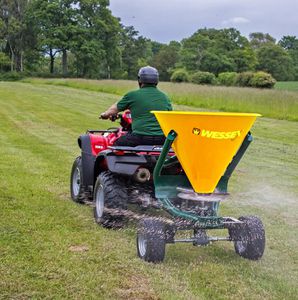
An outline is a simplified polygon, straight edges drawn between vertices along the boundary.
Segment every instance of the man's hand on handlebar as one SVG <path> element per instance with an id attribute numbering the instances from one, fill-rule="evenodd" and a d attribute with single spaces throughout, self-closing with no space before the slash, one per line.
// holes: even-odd
<path id="1" fill-rule="evenodd" d="M 105 112 L 100 115 L 100 119 L 109 119 L 114 122 L 118 117 L 118 114 L 108 114 Z"/>
<path id="2" fill-rule="evenodd" d="M 110 115 L 109 119 L 113 122 L 117 119 L 118 119 L 119 115 L 118 117 L 118 114 L 112 114 L 114 115 Z"/>
<path id="3" fill-rule="evenodd" d="M 110 119 L 111 121 L 115 121 L 118 117 L 118 111 L 119 113 L 116 102 L 115 104 L 114 104 L 104 112 L 102 114 L 101 112 L 100 118 L 103 119 Z"/>
<path id="4" fill-rule="evenodd" d="M 100 114 L 99 118 L 102 119 L 108 119 L 109 117 L 109 115 L 104 112 Z"/>

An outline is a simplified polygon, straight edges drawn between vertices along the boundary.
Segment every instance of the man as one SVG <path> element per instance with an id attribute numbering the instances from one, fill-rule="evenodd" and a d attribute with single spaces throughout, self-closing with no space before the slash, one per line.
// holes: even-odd
<path id="1" fill-rule="evenodd" d="M 148 66 L 139 69 L 138 77 L 139 89 L 134 91 L 129 92 L 117 103 L 112 105 L 108 110 L 101 114 L 101 119 L 106 119 L 111 118 L 119 112 L 128 109 L 131 111 L 132 121 L 132 132 L 120 137 L 115 143 L 115 145 L 120 146 L 154 145 L 163 145 L 165 138 L 159 124 L 154 115 L 150 111 L 154 110 L 161 111 L 168 111 L 172 110 L 172 105 L 167 95 L 160 91 L 157 87 L 159 76 L 158 72 L 155 68 Z"/>

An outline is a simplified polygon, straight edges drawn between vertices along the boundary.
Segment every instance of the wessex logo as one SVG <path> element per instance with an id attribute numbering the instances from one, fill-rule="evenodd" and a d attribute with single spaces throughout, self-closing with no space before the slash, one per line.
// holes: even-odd
<path id="1" fill-rule="evenodd" d="M 225 132 L 214 131 L 196 128 L 193 128 L 192 133 L 195 135 L 201 135 L 201 137 L 215 139 L 230 139 L 232 140 L 241 135 L 241 131 L 239 130 L 235 131 Z"/>

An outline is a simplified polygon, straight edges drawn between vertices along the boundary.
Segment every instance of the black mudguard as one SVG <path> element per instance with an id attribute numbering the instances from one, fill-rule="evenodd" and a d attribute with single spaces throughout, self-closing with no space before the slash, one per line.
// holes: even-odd
<path id="1" fill-rule="evenodd" d="M 82 181 L 85 188 L 88 189 L 89 186 L 93 186 L 94 182 L 94 169 L 96 158 L 96 156 L 92 154 L 92 151 L 90 137 L 88 134 L 84 134 L 86 135 L 81 135 L 78 140 L 78 143 L 81 149 L 82 165 L 83 174 L 82 175 Z"/>

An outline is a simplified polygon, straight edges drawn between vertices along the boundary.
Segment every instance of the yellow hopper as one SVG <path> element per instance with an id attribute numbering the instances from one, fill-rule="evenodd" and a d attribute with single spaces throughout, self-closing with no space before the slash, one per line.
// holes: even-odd
<path id="1" fill-rule="evenodd" d="M 243 141 L 259 114 L 251 113 L 233 113 L 207 112 L 153 111 L 166 137 L 172 129 L 176 132 L 177 136 L 174 141 L 172 146 L 195 192 L 200 193 L 213 193 L 221 177 L 241 145 Z"/>

